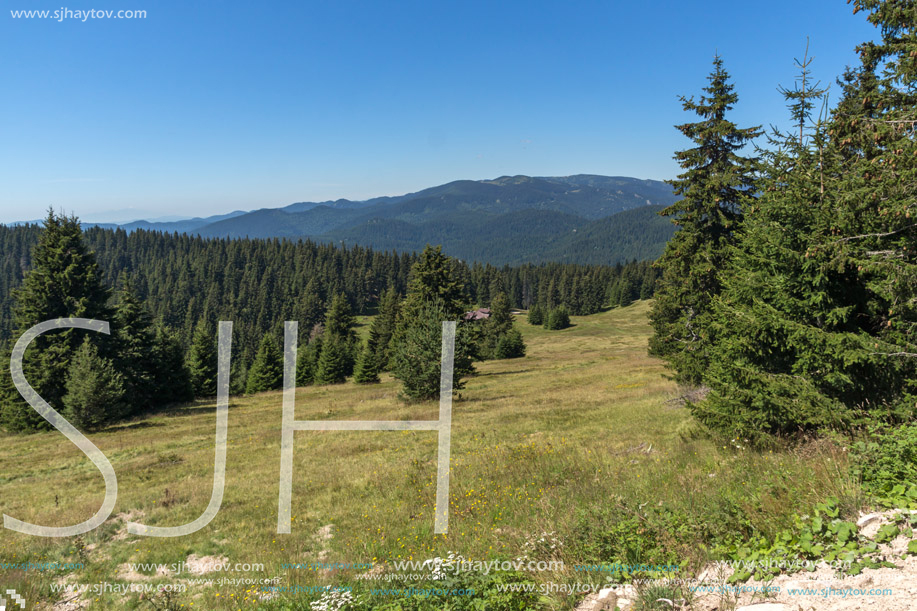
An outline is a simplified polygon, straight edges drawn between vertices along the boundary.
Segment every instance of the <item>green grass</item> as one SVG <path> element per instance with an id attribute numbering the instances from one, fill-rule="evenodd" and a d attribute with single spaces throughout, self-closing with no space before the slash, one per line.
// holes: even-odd
<path id="1" fill-rule="evenodd" d="M 573 564 L 598 561 L 671 559 L 688 567 L 707 561 L 711 543 L 739 542 L 753 534 L 770 535 L 791 524 L 791 516 L 832 495 L 846 511 L 853 512 L 862 500 L 848 475 L 844 452 L 824 441 L 790 451 L 759 453 L 715 442 L 696 431 L 688 411 L 673 400 L 681 394 L 657 360 L 646 355 L 648 303 L 641 301 L 629 307 L 573 319 L 574 327 L 552 332 L 517 321 L 529 348 L 526 358 L 480 363 L 453 408 L 450 521 L 448 536 L 433 536 L 436 436 L 431 432 L 296 432 L 295 440 L 292 535 L 276 535 L 282 398 L 278 392 L 231 399 L 226 489 L 221 511 L 207 527 L 189 536 L 169 539 L 125 537 L 118 518 L 81 538 L 43 539 L 0 530 L 0 562 L 87 562 L 83 570 L 50 572 L 0 571 L 0 585 L 23 589 L 30 602 L 55 600 L 48 585 L 65 578 L 73 583 L 120 582 L 118 566 L 128 562 L 179 563 L 192 554 L 226 556 L 231 563 L 263 563 L 264 572 L 210 574 L 214 577 L 283 578 L 282 585 L 344 583 L 356 573 L 280 569 L 287 562 L 376 562 L 444 556 L 451 550 L 473 560 L 512 559 L 525 553 L 527 540 L 551 531 L 564 545 L 535 558 L 564 560 L 565 572 L 532 574 L 535 580 L 583 582 L 601 577 L 574 572 Z M 118 473 L 119 495 L 116 512 L 142 512 L 144 524 L 168 526 L 195 520 L 210 500 L 213 472 L 214 406 L 204 401 L 90 435 Z M 0 439 L 0 501 L 3 513 L 41 525 L 67 525 L 85 520 L 97 510 L 105 493 L 100 473 L 57 432 Z M 398 398 L 398 382 L 385 375 L 381 384 L 298 388 L 297 419 L 436 419 L 437 403 L 406 404 Z M 227 609 L 258 607 L 252 586 L 195 586 L 177 597 L 176 608 Z M 136 595 L 104 594 L 90 601 L 98 609 L 151 608 Z M 149 576 L 147 583 L 181 583 L 182 576 Z M 571 609 L 577 598 L 557 595 L 551 605 Z M 331 523 L 333 537 L 326 541 L 317 534 Z"/>

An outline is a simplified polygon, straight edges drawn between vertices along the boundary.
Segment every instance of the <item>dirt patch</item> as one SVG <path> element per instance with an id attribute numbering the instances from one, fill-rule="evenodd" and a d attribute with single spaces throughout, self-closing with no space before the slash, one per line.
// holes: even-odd
<path id="1" fill-rule="evenodd" d="M 140 518 L 144 517 L 144 512 L 140 510 L 132 510 L 128 512 L 117 513 L 114 517 L 109 519 L 108 522 L 120 522 L 121 524 L 116 533 L 112 538 L 113 541 L 117 541 L 124 540 L 131 536 L 135 536 L 127 532 L 127 523 L 136 521 Z"/>
<path id="2" fill-rule="evenodd" d="M 321 545 L 321 549 L 316 556 L 319 561 L 325 561 L 330 553 L 329 543 L 333 538 L 333 524 L 327 524 L 319 529 L 313 537 L 315 541 Z"/>

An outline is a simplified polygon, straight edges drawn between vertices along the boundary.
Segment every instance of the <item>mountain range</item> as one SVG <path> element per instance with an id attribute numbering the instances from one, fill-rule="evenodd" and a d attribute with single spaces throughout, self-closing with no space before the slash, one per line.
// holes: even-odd
<path id="1" fill-rule="evenodd" d="M 426 244 L 442 244 L 446 253 L 465 260 L 486 262 L 499 265 L 553 261 L 612 264 L 628 260 L 657 258 L 674 229 L 669 221 L 658 216 L 658 211 L 677 200 L 669 185 L 660 181 L 593 175 L 579 175 L 560 177 L 532 177 L 519 175 L 479 181 L 460 180 L 408 194 L 357 201 L 345 200 L 294 203 L 285 207 L 233 212 L 221 215 L 164 222 L 140 221 L 118 224 L 84 223 L 133 231 L 139 229 L 195 234 L 217 238 L 307 238 L 318 241 L 367 246 L 384 250 L 410 251 L 422 249 Z"/>

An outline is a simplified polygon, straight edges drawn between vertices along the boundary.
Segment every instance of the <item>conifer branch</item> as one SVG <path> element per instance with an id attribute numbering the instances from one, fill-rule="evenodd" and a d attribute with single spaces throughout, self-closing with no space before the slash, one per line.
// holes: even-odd
<path id="1" fill-rule="evenodd" d="M 843 242 L 874 237 L 879 238 L 887 237 L 901 233 L 911 228 L 917 227 L 917 223 L 915 223 L 904 227 L 894 231 L 882 233 L 878 233 L 864 234 L 855 236 L 851 236 L 838 239 L 836 242 Z"/>

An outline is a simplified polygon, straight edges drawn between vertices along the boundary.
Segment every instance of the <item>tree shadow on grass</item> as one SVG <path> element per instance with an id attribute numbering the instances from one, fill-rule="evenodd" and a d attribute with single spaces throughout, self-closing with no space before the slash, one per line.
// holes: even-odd
<path id="1" fill-rule="evenodd" d="M 481 378 L 497 376 L 501 376 L 512 375 L 530 372 L 530 369 L 524 369 L 520 370 L 499 372 L 477 373 L 472 377 L 476 378 Z"/>
<path id="2" fill-rule="evenodd" d="M 199 403 L 191 404 L 174 404 L 151 409 L 119 423 L 114 423 L 96 432 L 117 432 L 131 430 L 137 430 L 165 426 L 165 423 L 157 422 L 150 422 L 149 419 L 156 416 L 165 416 L 171 418 L 192 416 L 207 413 L 214 414 L 216 407 L 216 398 L 212 400 L 205 400 Z M 233 404 L 230 400 L 230 409 Z"/>
<path id="3" fill-rule="evenodd" d="M 128 431 L 162 427 L 166 425 L 163 423 L 155 422 L 151 422 L 144 420 L 144 421 L 116 424 L 102 429 L 97 432 L 110 433 L 115 433 Z"/>

